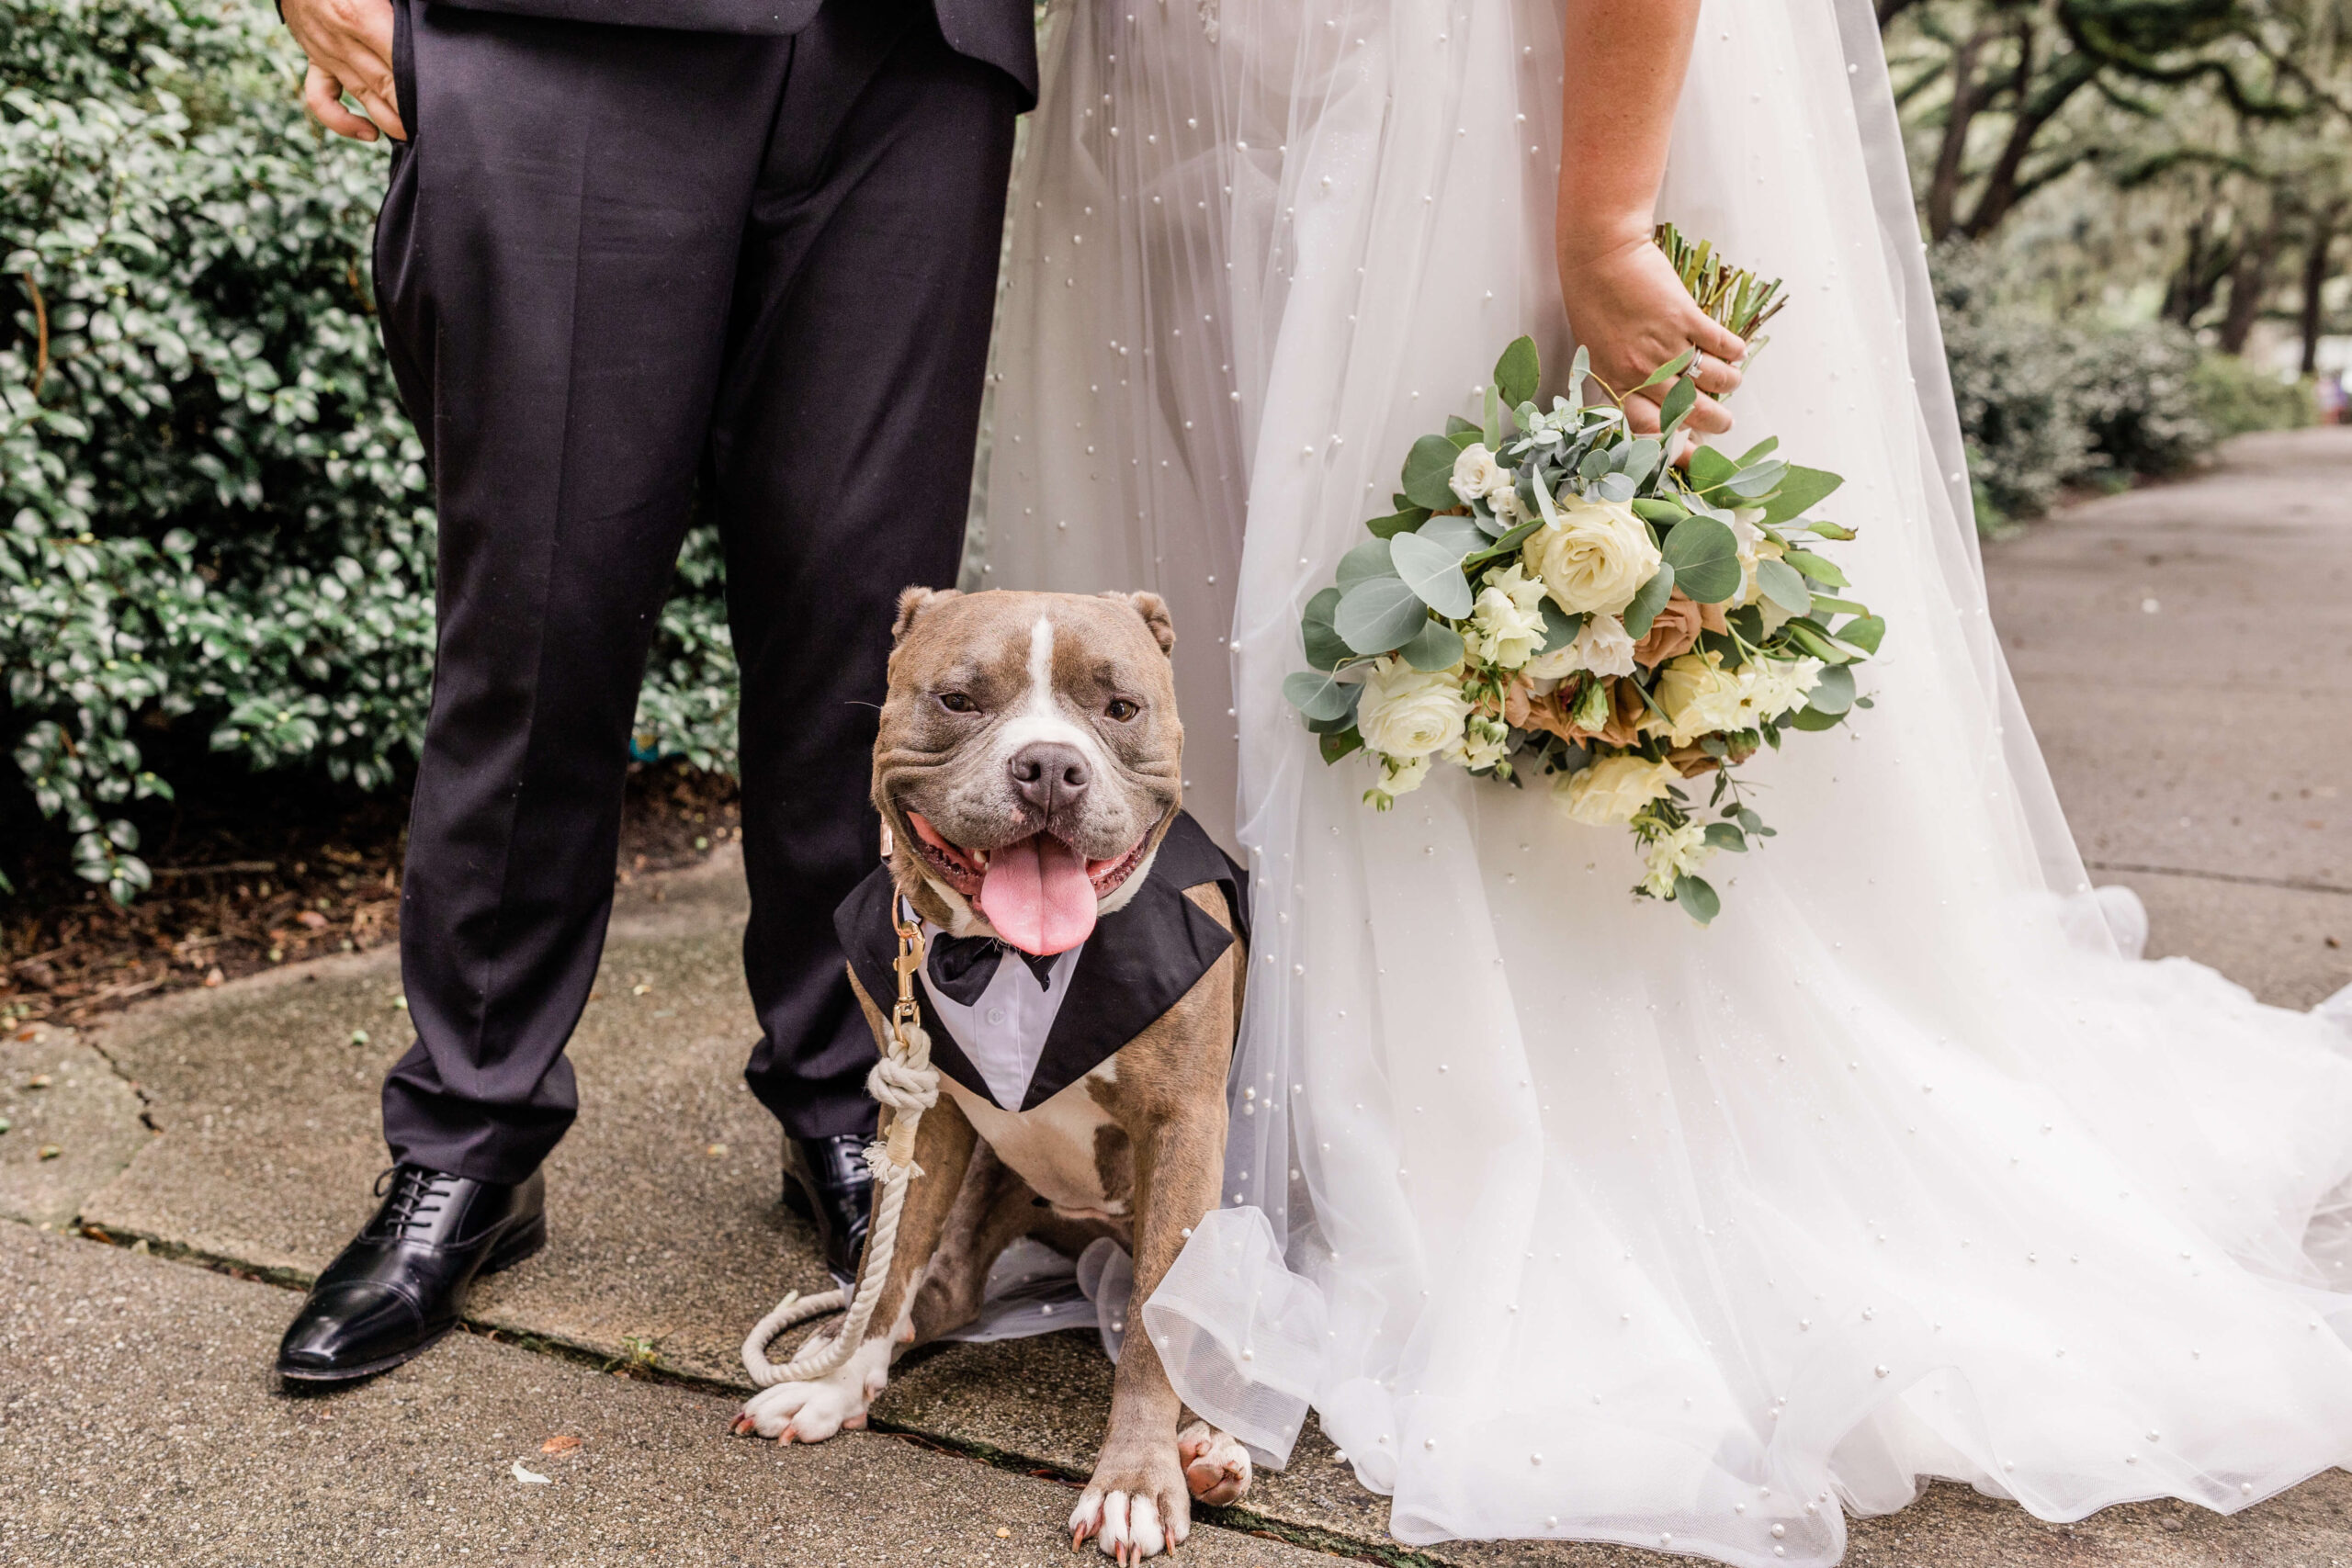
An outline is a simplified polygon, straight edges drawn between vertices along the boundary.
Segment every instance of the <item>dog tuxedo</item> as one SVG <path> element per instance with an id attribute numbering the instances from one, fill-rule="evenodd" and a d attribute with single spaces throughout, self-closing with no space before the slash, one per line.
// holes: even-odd
<path id="1" fill-rule="evenodd" d="M 1234 934 L 1184 895 L 1187 888 L 1218 884 L 1243 939 L 1248 937 L 1246 876 L 1189 815 L 1179 811 L 1128 901 L 1102 917 L 1080 945 L 1049 958 L 1023 953 L 989 937 L 958 938 L 925 921 L 926 957 L 917 998 L 936 1066 L 968 1090 L 1008 1111 L 1033 1110 L 1114 1055 L 1181 999 L 1234 942 Z M 896 993 L 895 886 L 886 864 L 867 876 L 836 912 L 837 932 L 863 988 L 884 1007 Z"/>

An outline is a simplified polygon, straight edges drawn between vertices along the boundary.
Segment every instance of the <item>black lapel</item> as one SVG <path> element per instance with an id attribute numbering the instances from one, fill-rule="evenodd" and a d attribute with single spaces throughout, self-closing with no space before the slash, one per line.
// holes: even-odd
<path id="1" fill-rule="evenodd" d="M 1233 942 L 1235 936 L 1183 896 L 1184 889 L 1211 882 L 1218 883 L 1243 942 L 1249 935 L 1247 876 L 1187 814 L 1180 812 L 1161 842 L 1144 883 L 1129 904 L 1100 920 L 1081 953 L 1020 1110 L 1034 1109 L 1113 1055 L 1179 1001 Z M 869 874 L 836 910 L 836 934 L 866 994 L 887 1015 L 896 998 L 894 886 L 887 864 Z M 935 1065 L 957 1083 L 991 1104 L 1000 1103 L 934 1010 L 919 979 L 914 991 Z"/>
<path id="2" fill-rule="evenodd" d="M 1180 813 L 1163 839 L 1143 886 L 1125 907 L 1100 920 L 1081 953 L 1021 1109 L 1034 1109 L 1083 1076 L 1142 1032 L 1186 994 L 1233 942 L 1234 935 L 1182 895 L 1184 889 L 1206 882 L 1220 883 L 1245 941 L 1247 936 L 1245 877 L 1188 815 Z"/>
<path id="3" fill-rule="evenodd" d="M 896 951 L 893 903 L 896 893 L 887 863 L 865 878 L 836 910 L 836 934 L 861 985 L 887 1018 L 897 998 Z M 992 1104 L 996 1102 L 985 1082 L 940 1019 L 918 976 L 914 991 L 923 1027 L 930 1036 L 933 1063 L 960 1085 Z"/>

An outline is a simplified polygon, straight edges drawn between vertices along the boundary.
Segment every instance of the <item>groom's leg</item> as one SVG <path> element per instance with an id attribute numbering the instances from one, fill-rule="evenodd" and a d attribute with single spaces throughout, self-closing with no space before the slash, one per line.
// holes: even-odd
<path id="1" fill-rule="evenodd" d="M 435 479 L 439 517 L 438 638 L 434 698 L 416 784 L 401 908 L 403 982 L 418 1040 L 385 1084 L 384 1125 L 395 1159 L 499 1184 L 533 1171 L 573 1119 L 575 1086 L 562 1054 L 598 964 L 612 891 L 628 738 L 643 665 L 683 529 L 719 376 L 743 225 L 793 41 L 579 25 L 416 4 L 412 8 L 413 145 L 401 152 L 378 241 L 385 332 Z"/>
<path id="2" fill-rule="evenodd" d="M 896 597 L 910 583 L 952 586 L 960 558 L 1019 90 L 1007 75 L 947 50 L 928 5 L 886 0 L 857 7 L 829 6 L 800 40 L 747 232 L 735 336 L 714 440 L 717 513 L 727 531 L 730 608 L 743 690 L 741 742 L 745 858 L 753 908 L 745 942 L 746 974 L 763 1031 L 746 1076 L 760 1100 L 802 1139 L 872 1134 L 874 1109 L 862 1089 L 875 1046 L 847 982 L 832 924 L 834 907 L 877 862 L 878 822 L 865 801 Z"/>

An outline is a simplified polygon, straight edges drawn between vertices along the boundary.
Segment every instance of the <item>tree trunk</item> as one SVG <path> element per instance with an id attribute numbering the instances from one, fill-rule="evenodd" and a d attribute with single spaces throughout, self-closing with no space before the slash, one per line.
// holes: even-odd
<path id="1" fill-rule="evenodd" d="M 2230 300 L 2219 335 L 2219 347 L 2233 356 L 2244 354 L 2266 297 L 2283 224 L 2283 203 L 2273 199 L 2269 217 L 2259 233 L 2241 246 L 2230 274 Z"/>
<path id="2" fill-rule="evenodd" d="M 2331 275 L 2330 255 L 2337 227 L 2343 220 L 2345 204 L 2340 198 L 2312 215 L 2304 257 L 2301 283 L 2302 292 L 2300 322 L 2301 344 L 2300 373 L 2307 378 L 2316 375 L 2319 343 L 2324 329 L 2323 290 Z"/>
<path id="3" fill-rule="evenodd" d="M 1928 191 L 1928 216 L 1930 238 L 1938 243 L 1949 238 L 1954 229 L 1960 187 L 1964 175 L 1966 144 L 1969 128 L 1983 102 L 1985 92 L 1975 77 L 1979 54 L 1995 34 L 1989 24 L 1980 28 L 1954 51 L 1951 66 L 1953 84 L 1951 105 Z"/>

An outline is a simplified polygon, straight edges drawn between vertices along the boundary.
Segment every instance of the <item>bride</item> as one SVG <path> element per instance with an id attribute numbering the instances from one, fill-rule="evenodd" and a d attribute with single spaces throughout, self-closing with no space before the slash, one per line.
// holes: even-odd
<path id="1" fill-rule="evenodd" d="M 2128 901 L 2091 894 L 1989 626 L 1955 419 L 1873 18 L 1866 0 L 1088 0 L 1054 13 L 1046 104 L 1026 130 L 970 572 L 991 586 L 1157 589 L 1173 603 L 1195 813 L 1249 856 L 1257 931 L 1226 1198 L 1144 1313 L 1188 1401 L 1278 1463 L 1310 1406 L 1407 1543 L 1468 1536 L 1601 1539 L 1754 1563 L 1837 1562 L 1846 1517 L 1900 1508 L 1929 1476 L 1962 1481 L 2052 1520 L 2160 1495 L 2228 1512 L 2352 1459 L 2352 1300 L 2336 1193 L 2352 1168 L 2352 1066 L 2331 1023 L 2271 1009 L 2189 962 L 2139 963 Z M 1328 769 L 1281 695 L 1303 604 L 1387 501 L 1411 438 L 1476 409 L 1495 353 L 1527 330 L 1556 367 L 1579 338 L 1618 386 L 1696 342 L 1711 392 L 1735 389 L 1740 344 L 1713 338 L 1645 243 L 1654 213 L 1792 288 L 1740 396 L 1702 416 L 1849 476 L 1832 515 L 1861 533 L 1840 555 L 1892 627 L 1858 723 L 1751 765 L 1781 834 L 1739 863 L 1711 929 L 1626 893 L 1640 873 L 1623 833 L 1570 824 L 1545 799 L 1441 770 L 1385 815 L 1365 808 L 1361 759 Z"/>

